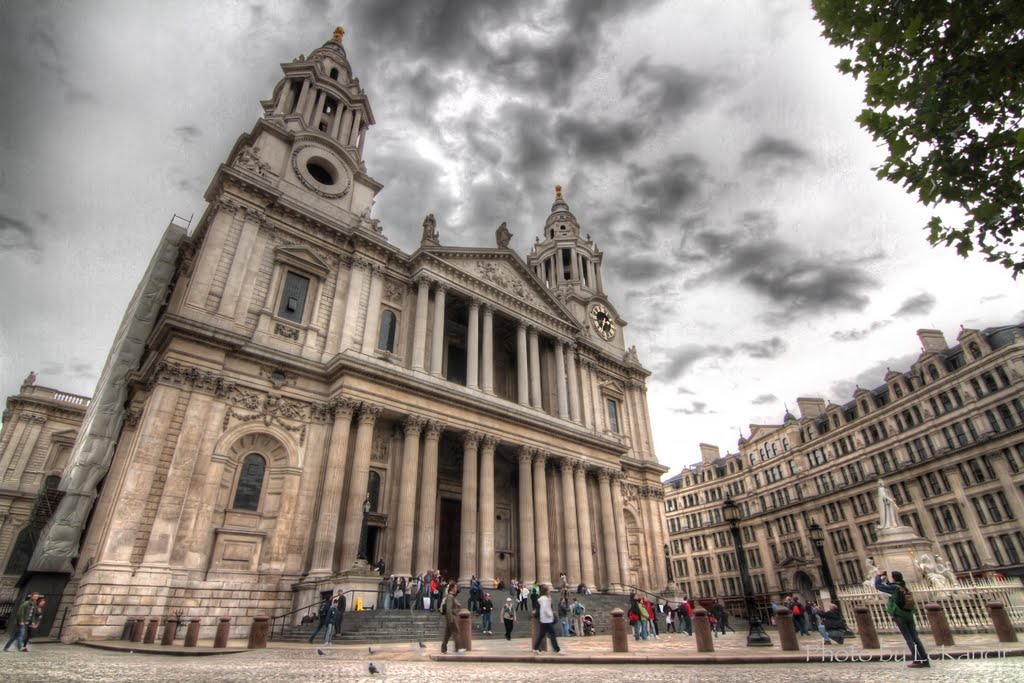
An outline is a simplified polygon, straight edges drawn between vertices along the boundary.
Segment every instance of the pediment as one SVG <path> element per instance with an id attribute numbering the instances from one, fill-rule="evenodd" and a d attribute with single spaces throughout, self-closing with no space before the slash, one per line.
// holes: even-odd
<path id="1" fill-rule="evenodd" d="M 760 425 L 750 424 L 751 434 L 747 441 L 753 441 L 768 437 L 775 433 L 779 429 L 780 425 Z"/>
<path id="2" fill-rule="evenodd" d="M 437 250 L 432 248 L 430 255 L 479 284 L 478 290 L 484 296 L 489 290 L 499 296 L 503 295 L 538 310 L 563 323 L 579 329 L 580 324 L 561 302 L 556 299 L 543 285 L 529 268 L 515 253 L 505 249 L 488 250 L 484 249 Z"/>
<path id="3" fill-rule="evenodd" d="M 808 561 L 801 557 L 788 556 L 778 565 L 780 568 L 801 567 L 807 565 Z"/>
<path id="4" fill-rule="evenodd" d="M 293 245 L 284 245 L 277 248 L 276 255 L 279 260 L 303 266 L 324 275 L 330 270 L 330 265 L 314 252 L 308 245 L 300 244 Z"/>

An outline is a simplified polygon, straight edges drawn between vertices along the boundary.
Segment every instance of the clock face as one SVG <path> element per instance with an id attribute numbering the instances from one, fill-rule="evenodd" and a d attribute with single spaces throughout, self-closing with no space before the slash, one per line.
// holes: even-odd
<path id="1" fill-rule="evenodd" d="M 615 337 L 616 329 L 615 324 L 609 311 L 601 304 L 596 304 L 591 309 L 590 314 L 591 320 L 597 333 L 605 340 L 610 340 Z"/>

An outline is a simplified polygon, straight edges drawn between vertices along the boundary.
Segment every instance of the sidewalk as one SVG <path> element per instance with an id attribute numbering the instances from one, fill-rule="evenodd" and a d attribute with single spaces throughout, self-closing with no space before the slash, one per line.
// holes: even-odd
<path id="1" fill-rule="evenodd" d="M 694 638 L 683 634 L 663 634 L 658 640 L 636 641 L 628 637 L 628 653 L 612 653 L 611 635 L 558 639 L 563 654 L 533 655 L 528 639 L 520 638 L 507 641 L 500 635 L 476 637 L 469 652 L 454 655 L 454 643 L 450 643 L 449 654 L 441 655 L 439 638 L 418 643 L 386 643 L 370 645 L 337 645 L 328 649 L 319 644 L 269 642 L 267 648 L 278 650 L 322 650 L 330 652 L 368 654 L 371 647 L 374 661 L 415 661 L 427 658 L 441 662 L 539 662 L 556 664 L 636 664 L 745 664 L 903 661 L 909 655 L 904 641 L 897 635 L 881 635 L 881 649 L 864 650 L 855 636 L 846 639 L 843 645 L 822 645 L 818 636 L 797 637 L 802 649 L 794 652 L 782 652 L 776 629 L 768 629 L 773 642 L 772 647 L 747 647 L 746 632 L 729 633 L 714 639 L 715 652 L 698 654 Z M 956 646 L 942 648 L 934 645 L 926 633 L 922 639 L 933 661 L 1006 658 L 1024 656 L 1024 643 L 999 643 L 994 634 L 955 635 Z M 173 646 L 146 645 L 124 641 L 98 641 L 77 643 L 84 646 L 124 652 L 185 656 L 201 656 L 245 652 L 246 640 L 230 640 L 226 649 L 214 649 L 209 644 L 187 649 L 178 642 Z"/>

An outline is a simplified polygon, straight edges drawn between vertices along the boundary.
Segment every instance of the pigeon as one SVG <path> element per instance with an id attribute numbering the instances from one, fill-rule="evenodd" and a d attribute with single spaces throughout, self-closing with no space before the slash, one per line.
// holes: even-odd
<path id="1" fill-rule="evenodd" d="M 317 654 L 321 656 L 327 655 L 325 651 L 319 648 L 317 650 Z"/>
<path id="2" fill-rule="evenodd" d="M 368 650 L 369 654 L 373 654 L 374 652 L 371 645 L 370 647 L 369 645 Z"/>
<path id="3" fill-rule="evenodd" d="M 427 647 L 424 642 L 420 641 L 418 642 L 420 648 L 425 648 Z"/>
<path id="4" fill-rule="evenodd" d="M 369 673 L 372 675 L 379 673 L 379 669 L 371 662 L 370 661 L 368 668 Z"/>

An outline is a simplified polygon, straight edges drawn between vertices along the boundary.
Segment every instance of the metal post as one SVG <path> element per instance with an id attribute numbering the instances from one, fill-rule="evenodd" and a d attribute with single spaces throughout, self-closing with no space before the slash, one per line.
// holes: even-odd
<path id="1" fill-rule="evenodd" d="M 731 499 L 727 497 L 723 516 L 729 523 L 740 573 L 749 626 L 747 641 L 747 646 L 772 646 L 772 641 L 763 628 L 754 603 L 752 584 L 746 557 L 741 544 L 739 528 L 740 509 Z"/>

